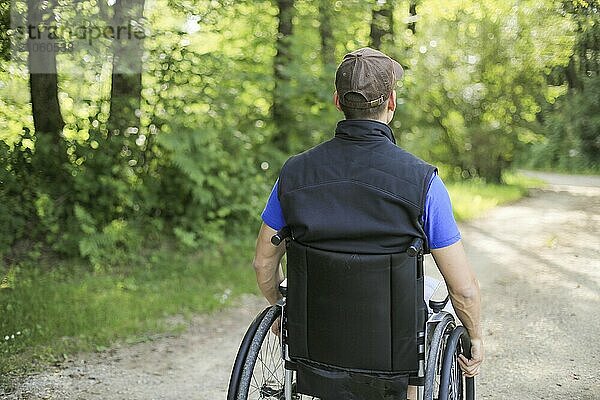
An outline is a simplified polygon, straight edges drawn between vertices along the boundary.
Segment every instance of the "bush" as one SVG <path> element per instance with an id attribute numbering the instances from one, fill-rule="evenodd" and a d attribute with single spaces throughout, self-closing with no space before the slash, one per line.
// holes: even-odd
<path id="1" fill-rule="evenodd" d="M 552 112 L 548 112 L 544 122 L 545 134 L 542 140 L 531 146 L 529 159 L 525 164 L 529 167 L 579 172 L 589 172 L 596 173 L 600 172 L 600 77 L 594 77 L 583 80 L 584 89 L 580 91 L 573 91 L 557 101 L 553 108 Z"/>

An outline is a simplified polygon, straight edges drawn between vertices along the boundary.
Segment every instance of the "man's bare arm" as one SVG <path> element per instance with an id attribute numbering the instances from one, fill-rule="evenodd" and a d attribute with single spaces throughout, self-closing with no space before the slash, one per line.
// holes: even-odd
<path id="1" fill-rule="evenodd" d="M 285 251 L 285 243 L 283 242 L 278 246 L 274 246 L 271 242 L 271 237 L 278 232 L 263 223 L 261 226 L 257 240 L 255 256 L 253 263 L 256 275 L 258 285 L 261 291 L 270 304 L 276 303 L 281 297 L 278 287 L 283 280 L 283 272 L 280 263 Z"/>
<path id="2" fill-rule="evenodd" d="M 473 376 L 479 373 L 480 364 L 483 360 L 483 350 L 480 302 L 480 293 L 479 284 L 469 263 L 461 241 L 440 249 L 432 249 L 431 251 L 436 263 L 446 282 L 452 303 L 457 315 L 467 330 L 471 339 L 471 359 L 467 360 L 463 355 L 460 360 L 461 367 L 467 376 Z"/>

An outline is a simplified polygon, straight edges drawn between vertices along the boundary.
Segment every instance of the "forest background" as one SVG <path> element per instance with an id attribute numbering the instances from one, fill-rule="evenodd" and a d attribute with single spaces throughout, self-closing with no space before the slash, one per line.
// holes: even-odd
<path id="1" fill-rule="evenodd" d="M 240 293 L 255 290 L 250 265 L 253 241 L 265 202 L 282 163 L 290 156 L 331 137 L 340 114 L 332 105 L 335 68 L 345 53 L 366 46 L 377 47 L 402 63 L 407 74 L 398 87 L 398 109 L 392 123 L 399 145 L 436 165 L 450 189 L 459 220 L 490 206 L 522 196 L 527 182 L 513 172 L 518 167 L 596 174 L 600 171 L 600 9 L 596 0 L 447 0 L 328 1 L 322 0 L 52 0 L 0 1 L 0 323 L 0 372 L 14 371 L 36 360 L 55 359 L 77 349 L 102 348 L 118 338 L 140 339 L 146 332 L 168 329 L 162 322 L 167 315 L 212 310 Z"/>

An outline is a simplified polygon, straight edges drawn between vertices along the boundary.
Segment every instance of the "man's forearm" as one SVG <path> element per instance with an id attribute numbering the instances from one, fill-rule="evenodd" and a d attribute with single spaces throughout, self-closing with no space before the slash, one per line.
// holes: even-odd
<path id="1" fill-rule="evenodd" d="M 446 282 L 454 308 L 458 317 L 466 329 L 471 339 L 470 358 L 462 354 L 458 356 L 461 370 L 469 377 L 477 375 L 484 357 L 481 322 L 480 289 L 479 284 L 465 254 L 462 242 L 458 240 L 455 244 L 439 249 L 432 249 L 432 254 Z"/>
<path id="2" fill-rule="evenodd" d="M 277 266 L 260 266 L 255 263 L 254 266 L 258 286 L 264 296 L 269 301 L 270 305 L 275 303 L 282 297 L 279 291 L 279 285 L 283 280 L 283 273 L 281 265 Z"/>
<path id="3" fill-rule="evenodd" d="M 278 287 L 283 279 L 283 272 L 281 266 L 281 260 L 285 252 L 285 243 L 282 243 L 278 246 L 274 246 L 271 242 L 271 237 L 278 232 L 263 223 L 258 236 L 255 256 L 253 262 L 253 266 L 255 270 L 257 282 L 259 288 L 267 300 L 272 304 L 276 303 L 282 295 L 279 292 Z"/>
<path id="4" fill-rule="evenodd" d="M 452 303 L 458 317 L 472 339 L 479 339 L 482 337 L 481 320 L 480 294 L 478 281 L 474 279 L 469 288 L 465 288 L 458 292 L 454 292 L 451 288 L 449 290 Z"/>
<path id="5" fill-rule="evenodd" d="M 459 242 L 441 249 L 433 249 L 432 254 L 446 282 L 452 302 L 457 315 L 467 330 L 470 336 L 475 339 L 481 338 L 481 317 L 480 294 L 479 284 L 468 261 L 461 240 Z"/>

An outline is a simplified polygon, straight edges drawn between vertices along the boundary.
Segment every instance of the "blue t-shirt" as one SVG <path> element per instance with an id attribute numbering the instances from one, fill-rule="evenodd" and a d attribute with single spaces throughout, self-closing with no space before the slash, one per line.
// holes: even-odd
<path id="1" fill-rule="evenodd" d="M 423 219 L 423 226 L 431 249 L 439 249 L 453 244 L 460 240 L 461 236 L 452 212 L 452 207 L 449 195 L 445 186 L 440 177 L 437 174 L 432 177 L 426 197 Z M 286 225 L 277 193 L 278 191 L 278 182 L 276 182 L 273 188 L 265 208 L 261 215 L 265 224 L 275 230 L 279 230 Z"/>

